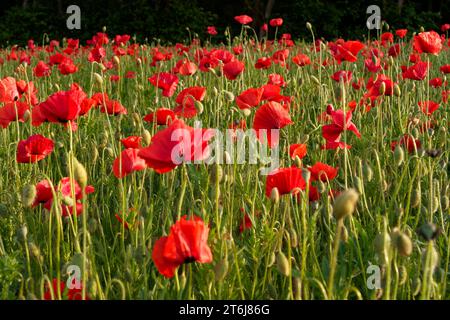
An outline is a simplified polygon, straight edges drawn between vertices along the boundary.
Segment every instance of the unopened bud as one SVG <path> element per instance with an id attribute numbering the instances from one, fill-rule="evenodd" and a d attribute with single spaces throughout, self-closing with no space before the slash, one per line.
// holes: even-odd
<path id="1" fill-rule="evenodd" d="M 333 214 L 337 220 L 343 219 L 347 216 L 351 215 L 354 212 L 358 198 L 358 193 L 353 189 L 348 189 L 344 191 L 335 199 L 333 207 Z"/>
<path id="2" fill-rule="evenodd" d="M 289 276 L 290 274 L 290 267 L 289 262 L 287 258 L 282 251 L 277 252 L 276 261 L 277 268 L 280 273 L 285 276 Z"/>
<path id="3" fill-rule="evenodd" d="M 36 197 L 37 191 L 35 185 L 29 184 L 28 184 L 23 187 L 21 196 L 21 200 L 24 207 L 31 207 L 33 204 Z"/>

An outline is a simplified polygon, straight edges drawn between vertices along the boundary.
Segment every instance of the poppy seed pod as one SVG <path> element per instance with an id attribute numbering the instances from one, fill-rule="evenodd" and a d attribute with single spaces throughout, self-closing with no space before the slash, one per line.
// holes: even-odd
<path id="1" fill-rule="evenodd" d="M 359 196 L 355 189 L 348 189 L 344 191 L 335 199 L 333 207 L 333 213 L 336 219 L 339 220 L 343 219 L 347 216 L 351 215 L 354 212 L 356 205 Z"/>
<path id="2" fill-rule="evenodd" d="M 285 276 L 289 276 L 290 274 L 290 267 L 289 262 L 287 258 L 282 251 L 277 252 L 276 261 L 277 268 L 280 273 Z"/>
<path id="3" fill-rule="evenodd" d="M 23 187 L 21 197 L 22 205 L 23 203 L 24 207 L 31 207 L 36 197 L 37 191 L 35 185 L 29 184 L 28 184 Z"/>

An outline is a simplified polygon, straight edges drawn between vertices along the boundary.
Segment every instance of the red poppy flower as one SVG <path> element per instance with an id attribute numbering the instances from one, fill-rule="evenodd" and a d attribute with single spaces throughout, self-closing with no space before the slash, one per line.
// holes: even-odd
<path id="1" fill-rule="evenodd" d="M 433 101 L 419 101 L 418 104 L 420 108 L 420 109 L 425 115 L 430 116 L 439 108 L 440 104 Z"/>
<path id="2" fill-rule="evenodd" d="M 73 62 L 70 58 L 64 58 L 64 60 L 58 65 L 58 69 L 62 75 L 65 75 L 72 74 L 78 71 L 78 68 Z"/>
<path id="3" fill-rule="evenodd" d="M 240 74 L 244 71 L 245 67 L 244 63 L 240 62 L 242 61 L 234 60 L 236 61 L 231 61 L 227 63 L 223 66 L 223 73 L 227 79 L 231 80 L 235 80 L 239 74 Z"/>
<path id="4" fill-rule="evenodd" d="M 112 115 L 127 114 L 127 110 L 119 101 L 113 100 L 108 100 L 107 99 L 106 104 L 101 104 L 100 107 L 100 112 L 105 113 Z"/>
<path id="5" fill-rule="evenodd" d="M 52 153 L 54 146 L 54 142 L 50 139 L 46 138 L 40 134 L 36 134 L 31 136 L 26 140 L 22 140 L 18 143 L 17 152 L 17 163 L 32 163 L 37 162 L 43 159 L 47 156 Z"/>
<path id="6" fill-rule="evenodd" d="M 348 83 L 351 81 L 352 77 L 352 73 L 351 71 L 341 70 L 336 72 L 330 77 L 335 81 L 338 82 L 343 81 L 344 83 Z"/>
<path id="7" fill-rule="evenodd" d="M 439 68 L 440 72 L 445 73 L 443 74 L 447 74 L 450 73 L 450 64 L 446 64 L 448 65 L 444 65 Z"/>
<path id="8" fill-rule="evenodd" d="M 39 61 L 33 70 L 34 75 L 37 77 L 42 77 L 49 76 L 51 72 L 50 67 L 43 61 Z"/>
<path id="9" fill-rule="evenodd" d="M 241 93 L 240 95 L 236 97 L 236 103 L 240 109 L 248 109 L 254 107 L 256 107 L 261 101 L 262 95 L 265 89 L 261 88 L 249 88 Z"/>
<path id="10" fill-rule="evenodd" d="M 310 59 L 307 55 L 303 54 L 297 54 L 296 56 L 292 57 L 292 62 L 299 66 L 303 67 L 304 66 L 311 64 L 311 60 Z"/>
<path id="11" fill-rule="evenodd" d="M 172 226 L 169 235 L 161 238 L 155 243 L 152 253 L 152 258 L 159 272 L 165 277 L 170 278 L 174 276 L 176 270 L 181 264 L 195 262 L 204 263 L 208 263 L 212 262 L 212 253 L 207 243 L 209 231 L 208 227 L 199 217 L 195 216 L 191 220 L 187 220 L 186 216 L 184 216 Z"/>
<path id="12" fill-rule="evenodd" d="M 443 24 L 441 27 L 441 31 L 443 32 L 447 32 L 445 31 L 450 30 L 450 24 Z"/>
<path id="13" fill-rule="evenodd" d="M 438 55 L 442 48 L 442 40 L 437 32 L 434 31 L 422 32 L 415 36 L 414 35 L 413 49 L 419 53 L 430 53 L 434 55 Z"/>
<path id="14" fill-rule="evenodd" d="M 276 51 L 272 56 L 272 61 L 277 64 L 279 64 L 283 67 L 288 60 L 289 54 L 290 53 L 289 49 L 283 49 Z"/>
<path id="15" fill-rule="evenodd" d="M 157 173 L 164 173 L 170 171 L 183 162 L 201 161 L 207 158 L 209 155 L 208 140 L 213 136 L 207 135 L 211 132 L 206 129 L 194 128 L 187 126 L 181 119 L 175 119 L 168 127 L 156 133 L 152 138 L 149 146 L 140 150 L 138 156 L 144 159 L 149 167 L 153 168 Z"/>
<path id="16" fill-rule="evenodd" d="M 6 103 L 11 102 L 13 102 L 19 99 L 19 93 L 17 89 L 17 85 L 15 79 L 11 77 L 7 77 L 0 80 L 0 102 Z"/>
<path id="17" fill-rule="evenodd" d="M 247 213 L 245 213 L 240 225 L 239 226 L 239 233 L 241 233 L 241 234 L 246 230 L 251 229 L 253 225 L 252 221 L 250 217 Z"/>
<path id="18" fill-rule="evenodd" d="M 44 102 L 39 105 L 40 111 L 47 121 L 49 122 L 66 124 L 70 121 L 74 121 L 78 116 L 81 109 L 81 105 L 83 101 L 86 97 L 86 94 L 82 91 L 80 87 L 76 85 L 72 85 L 71 89 L 67 91 L 60 91 L 53 94 Z"/>
<path id="19" fill-rule="evenodd" d="M 210 35 L 214 36 L 218 34 L 217 29 L 216 31 L 216 27 L 212 26 L 208 26 L 207 29 L 207 33 Z"/>
<path id="20" fill-rule="evenodd" d="M 34 208 L 40 204 L 44 204 L 45 203 L 53 198 L 52 187 L 50 181 L 46 180 L 42 180 L 36 184 L 36 196 L 33 203 L 32 207 Z"/>
<path id="21" fill-rule="evenodd" d="M 13 122 L 17 120 L 21 122 L 25 121 L 24 117 L 25 113 L 30 109 L 26 103 L 18 101 L 19 102 L 10 102 L 6 104 L 2 107 L 0 109 L 0 126 L 4 128 L 7 128 L 11 122 Z"/>
<path id="22" fill-rule="evenodd" d="M 411 153 L 415 152 L 415 149 L 419 149 L 421 148 L 421 144 L 420 140 L 416 139 L 415 139 L 411 136 L 407 134 L 405 134 L 399 141 L 395 141 L 391 142 L 391 150 L 394 151 L 398 143 L 399 145 L 406 148 L 410 154 Z"/>
<path id="23" fill-rule="evenodd" d="M 255 68 L 258 69 L 267 69 L 271 66 L 272 62 L 271 58 L 269 57 L 260 57 L 255 64 Z"/>
<path id="24" fill-rule="evenodd" d="M 392 43 L 394 41 L 394 37 L 392 33 L 390 32 L 386 32 L 382 34 L 380 38 L 381 38 L 382 44 L 385 45 L 387 43 Z"/>
<path id="25" fill-rule="evenodd" d="M 291 158 L 291 159 L 295 159 L 297 155 L 300 159 L 301 159 L 305 157 L 307 153 L 307 145 L 305 144 L 291 144 L 289 148 L 289 154 Z"/>
<path id="26" fill-rule="evenodd" d="M 381 96 L 380 87 L 381 87 L 383 83 L 385 88 L 384 93 L 385 96 L 389 96 L 393 94 L 393 92 L 394 82 L 387 76 L 383 74 L 378 74 L 375 81 L 373 77 L 371 77 L 368 82 L 366 86 L 367 92 L 364 96 L 366 98 L 376 98 L 380 96 Z"/>
<path id="27" fill-rule="evenodd" d="M 272 129 L 280 129 L 294 122 L 291 119 L 288 111 L 280 104 L 276 102 L 271 101 L 263 105 L 256 111 L 253 124 L 253 129 L 256 130 L 259 139 L 263 139 L 264 133 L 266 134 L 267 140 L 271 148 L 272 147 L 278 144 L 278 138 L 272 139 Z"/>
<path id="28" fill-rule="evenodd" d="M 154 112 L 146 115 L 143 119 L 144 121 L 149 122 L 156 123 L 159 125 L 165 125 L 169 123 L 170 124 L 176 117 L 176 116 L 173 110 L 165 108 L 159 108 Z"/>
<path id="29" fill-rule="evenodd" d="M 358 41 L 349 41 L 343 42 L 345 41 L 337 42 L 336 43 L 332 42 L 329 42 L 328 45 L 330 49 L 333 56 L 339 64 L 343 61 L 356 62 L 357 60 L 357 55 L 360 50 L 364 48 L 364 44 Z"/>
<path id="30" fill-rule="evenodd" d="M 401 47 L 398 43 L 391 46 L 388 51 L 388 55 L 394 57 L 394 58 L 401 54 Z"/>
<path id="31" fill-rule="evenodd" d="M 287 168 L 281 168 L 277 169 L 272 172 L 267 176 L 266 183 L 265 192 L 266 196 L 270 198 L 271 194 L 273 188 L 277 188 L 280 196 L 286 194 L 288 194 L 292 192 L 296 193 L 301 190 L 305 190 L 306 184 L 302 175 L 302 169 L 295 167 L 289 167 Z"/>
<path id="32" fill-rule="evenodd" d="M 339 170 L 335 168 L 326 164 L 319 162 L 317 162 L 312 166 L 308 168 L 311 174 L 311 180 L 314 181 L 320 180 L 323 182 L 331 181 L 332 180 L 337 176 L 338 171 Z"/>
<path id="33" fill-rule="evenodd" d="M 106 55 L 106 51 L 104 47 L 94 47 L 89 53 L 88 57 L 88 61 L 91 62 L 98 62 L 99 62 L 99 64 Z"/>
<path id="34" fill-rule="evenodd" d="M 355 125 L 352 121 L 352 111 L 347 111 L 344 118 L 344 110 L 330 110 L 328 113 L 332 116 L 332 124 L 322 126 L 322 134 L 325 139 L 329 141 L 338 141 L 343 131 L 347 130 L 352 131 L 358 138 L 362 137 Z"/>
<path id="35" fill-rule="evenodd" d="M 282 87 L 286 86 L 286 83 L 284 79 L 281 75 L 274 73 L 269 75 L 268 83 L 269 85 L 273 85 L 277 86 Z"/>
<path id="36" fill-rule="evenodd" d="M 407 29 L 399 29 L 395 31 L 395 34 L 400 38 L 404 38 L 406 35 L 408 31 Z"/>
<path id="37" fill-rule="evenodd" d="M 60 281 L 58 286 L 58 281 L 55 277 L 52 281 L 52 287 L 51 289 L 47 287 L 46 291 L 44 293 L 44 300 L 52 300 L 52 293 L 53 291 L 53 296 L 55 300 L 58 299 L 58 290 L 61 295 L 62 300 L 63 299 L 72 300 L 82 300 L 82 283 L 80 283 L 80 285 L 78 289 L 74 286 L 74 288 L 68 289 L 66 289 L 66 285 L 64 281 Z M 90 300 L 89 296 L 86 294 L 85 298 L 87 299 L 85 300 Z"/>
<path id="38" fill-rule="evenodd" d="M 156 87 L 162 89 L 162 94 L 166 97 L 170 97 L 174 94 L 179 80 L 177 76 L 173 74 L 165 72 L 161 72 L 161 73 L 156 74 L 149 78 L 150 83 Z"/>
<path id="39" fill-rule="evenodd" d="M 113 166 L 113 170 L 114 174 L 117 178 L 122 178 L 127 175 L 133 172 L 142 170 L 146 168 L 146 161 L 138 156 L 139 149 L 129 148 L 121 152 L 120 156 L 114 160 Z"/>
<path id="40" fill-rule="evenodd" d="M 428 70 L 429 66 L 427 62 L 418 61 L 415 65 L 413 65 L 408 68 L 402 66 L 402 75 L 403 79 L 419 80 L 418 81 L 425 79 L 427 75 Z"/>
<path id="41" fill-rule="evenodd" d="M 141 144 L 142 137 L 140 136 L 129 136 L 129 137 L 121 139 L 121 142 L 126 149 L 131 148 L 137 149 L 142 147 Z"/>
<path id="42" fill-rule="evenodd" d="M 270 84 L 266 84 L 261 87 L 263 89 L 263 93 L 261 99 L 261 101 L 269 100 L 267 101 L 278 100 L 281 96 L 281 87 L 277 85 Z"/>
<path id="43" fill-rule="evenodd" d="M 283 22 L 283 19 L 281 18 L 274 18 L 276 19 L 271 19 L 269 23 L 272 27 L 278 27 L 282 26 Z"/>
<path id="44" fill-rule="evenodd" d="M 429 83 L 433 88 L 437 88 L 442 86 L 443 82 L 441 78 L 437 77 L 437 78 L 430 79 Z"/>
<path id="45" fill-rule="evenodd" d="M 236 21 L 241 24 L 244 25 L 251 23 L 253 20 L 250 16 L 246 15 L 239 15 L 234 17 L 235 21 Z"/>
<path id="46" fill-rule="evenodd" d="M 376 73 L 382 70 L 381 59 L 377 57 L 373 57 L 371 58 L 365 59 L 364 63 L 366 68 L 369 72 Z"/>

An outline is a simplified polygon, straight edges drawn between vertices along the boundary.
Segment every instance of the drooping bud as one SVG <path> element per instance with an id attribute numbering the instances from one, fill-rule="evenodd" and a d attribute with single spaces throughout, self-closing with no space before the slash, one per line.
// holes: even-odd
<path id="1" fill-rule="evenodd" d="M 344 219 L 345 217 L 350 215 L 354 212 L 358 198 L 358 193 L 353 189 L 348 189 L 344 191 L 335 199 L 333 207 L 333 214 L 337 220 Z"/>
<path id="2" fill-rule="evenodd" d="M 74 177 L 81 187 L 84 188 L 87 186 L 87 181 L 88 179 L 86 170 L 84 166 L 75 158 L 73 158 L 74 164 Z"/>
<path id="3" fill-rule="evenodd" d="M 399 166 L 403 163 L 404 159 L 404 152 L 403 148 L 399 145 L 398 144 L 395 148 L 394 153 L 394 157 L 395 163 L 398 167 Z"/>
<path id="4" fill-rule="evenodd" d="M 280 273 L 285 276 L 289 276 L 290 274 L 290 267 L 289 262 L 287 258 L 282 251 L 277 252 L 276 261 L 277 268 Z"/>
<path id="5" fill-rule="evenodd" d="M 274 187 L 271 191 L 270 198 L 275 204 L 279 202 L 280 198 L 280 196 L 278 188 Z"/>
<path id="6" fill-rule="evenodd" d="M 31 207 L 33 204 L 36 197 L 37 191 L 35 185 L 29 184 L 28 184 L 23 187 L 21 196 L 21 200 L 24 207 Z"/>
<path id="7" fill-rule="evenodd" d="M 147 146 L 150 144 L 151 140 L 151 135 L 149 131 L 148 130 L 144 130 L 142 135 L 144 144 Z"/>

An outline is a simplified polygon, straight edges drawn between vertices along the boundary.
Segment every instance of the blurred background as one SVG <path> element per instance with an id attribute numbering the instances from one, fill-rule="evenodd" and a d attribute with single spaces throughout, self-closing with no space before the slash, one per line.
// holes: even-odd
<path id="1" fill-rule="evenodd" d="M 304 24 L 308 21 L 312 23 L 317 37 L 332 39 L 339 37 L 361 39 L 367 34 L 366 21 L 369 15 L 365 13 L 368 6 L 374 4 L 380 6 L 382 19 L 387 21 L 392 28 L 407 28 L 413 31 L 422 26 L 426 29 L 438 30 L 443 23 L 450 23 L 450 0 L 427 0 L 417 1 L 405 0 L 363 1 L 341 0 L 320 0 L 316 1 L 306 0 L 230 0 L 101 0 L 93 1 L 71 0 L 10 0 L 0 2 L 0 45 L 25 44 L 29 38 L 41 44 L 44 34 L 48 34 L 50 38 L 59 40 L 65 37 L 75 37 L 85 41 L 106 25 L 108 35 L 125 34 L 135 35 L 139 41 L 159 39 L 165 44 L 187 41 L 189 37 L 188 26 L 192 36 L 196 33 L 200 39 L 207 39 L 206 26 L 216 26 L 219 34 L 213 38 L 213 42 L 225 41 L 224 29 L 229 26 L 235 35 L 240 31 L 240 25 L 234 21 L 233 17 L 242 14 L 251 15 L 254 20 L 251 25 L 259 33 L 261 26 L 272 18 L 280 17 L 284 19 L 284 23 L 277 34 L 291 33 L 293 39 L 311 37 Z M 67 6 L 77 4 L 81 10 L 81 30 L 67 30 L 66 19 L 70 16 L 66 12 Z M 273 36 L 273 30 L 269 30 L 269 36 Z"/>

